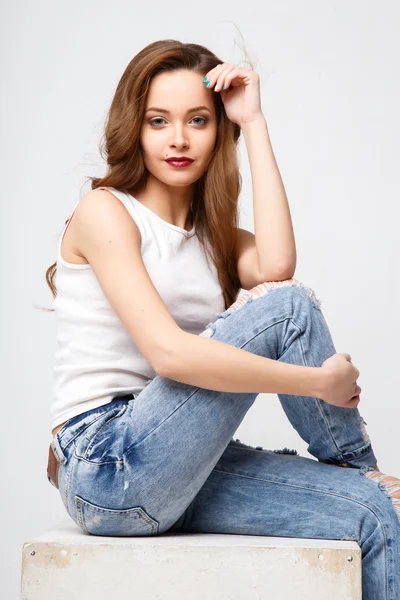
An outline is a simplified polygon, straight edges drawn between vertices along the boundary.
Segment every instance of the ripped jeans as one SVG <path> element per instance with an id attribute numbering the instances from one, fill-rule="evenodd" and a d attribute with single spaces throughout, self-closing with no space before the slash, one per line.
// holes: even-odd
<path id="1" fill-rule="evenodd" d="M 287 418 L 308 446 L 309 453 L 317 459 L 299 456 L 296 451 L 277 451 L 250 446 L 232 438 L 257 397 L 258 393 L 227 393 L 188 385 L 157 375 L 138 395 L 114 398 L 110 403 L 73 417 L 55 436 L 51 443 L 59 464 L 57 483 L 64 505 L 71 518 L 85 533 L 106 536 L 149 536 L 172 532 L 200 532 L 347 540 L 357 541 L 362 551 L 362 587 L 364 600 L 400 600 L 400 518 L 384 486 L 365 476 L 377 462 L 359 410 L 333 406 L 318 398 L 277 394 Z M 261 356 L 298 365 L 318 367 L 336 351 L 318 299 L 313 291 L 295 279 L 276 282 L 265 282 L 247 292 L 212 322 L 200 335 L 224 342 Z"/>

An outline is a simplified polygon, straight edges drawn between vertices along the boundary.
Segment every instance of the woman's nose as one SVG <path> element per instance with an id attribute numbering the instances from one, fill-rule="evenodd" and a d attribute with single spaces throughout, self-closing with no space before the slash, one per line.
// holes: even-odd
<path id="1" fill-rule="evenodd" d="M 171 138 L 171 143 L 175 145 L 187 145 L 187 140 L 182 127 L 176 127 L 173 133 L 172 140 Z"/>

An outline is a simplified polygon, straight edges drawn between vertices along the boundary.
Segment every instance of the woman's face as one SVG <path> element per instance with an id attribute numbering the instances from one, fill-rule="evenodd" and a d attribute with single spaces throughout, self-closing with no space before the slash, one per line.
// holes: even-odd
<path id="1" fill-rule="evenodd" d="M 154 177 L 168 185 L 175 186 L 187 186 L 199 179 L 206 170 L 215 144 L 217 132 L 217 124 L 213 98 L 214 91 L 207 89 L 200 74 L 187 70 L 181 70 L 165 73 L 161 73 L 154 77 L 149 88 L 140 138 L 145 166 Z M 165 159 L 180 156 L 192 157 L 193 161 L 188 167 L 172 167 Z"/>

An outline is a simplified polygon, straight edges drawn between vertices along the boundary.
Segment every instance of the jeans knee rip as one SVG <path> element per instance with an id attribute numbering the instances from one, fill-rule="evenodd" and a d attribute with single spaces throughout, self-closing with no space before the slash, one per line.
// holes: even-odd
<path id="1" fill-rule="evenodd" d="M 280 450 L 273 450 L 273 452 L 282 454 L 299 455 L 296 449 L 290 449 L 285 447 L 284 449 Z M 240 439 L 235 439 L 234 441 L 244 447 L 258 450 L 262 451 L 265 449 L 261 446 L 256 446 L 254 449 L 253 446 L 247 445 L 240 441 Z"/>
<path id="2" fill-rule="evenodd" d="M 303 288 L 316 308 L 321 308 L 321 300 L 316 295 L 314 291 L 295 278 L 291 278 L 283 281 L 270 281 L 264 282 L 249 290 L 224 311 L 216 314 L 217 318 L 227 318 L 234 312 L 241 309 L 244 305 L 256 300 L 261 297 L 265 296 L 269 292 L 274 289 L 294 286 Z M 212 337 L 215 331 L 215 322 L 212 322 L 207 325 L 205 330 L 199 334 L 202 337 Z"/>
<path id="3" fill-rule="evenodd" d="M 272 450 L 278 454 L 291 454 L 295 456 L 299 456 L 299 453 L 295 450 L 289 450 L 291 449 L 285 447 L 283 450 Z M 253 450 L 253 446 L 249 446 L 245 444 L 238 439 L 235 439 L 235 442 L 246 448 L 252 448 Z M 263 450 L 265 449 L 261 446 L 255 446 L 254 450 Z"/>
<path id="4" fill-rule="evenodd" d="M 205 337 L 210 338 L 215 333 L 215 329 L 216 327 L 215 322 L 212 322 L 207 325 L 205 330 L 201 333 L 198 335 L 201 337 Z"/>
<path id="5" fill-rule="evenodd" d="M 290 449 L 286 447 L 285 446 L 282 450 L 278 449 L 273 450 L 273 452 L 283 454 L 297 455 L 298 457 L 298 453 L 297 450 L 293 449 Z"/>
<path id="6" fill-rule="evenodd" d="M 360 475 L 364 476 L 375 481 L 379 487 L 391 501 L 399 518 L 400 518 L 400 498 L 393 497 L 392 494 L 400 491 L 400 484 L 398 480 L 391 482 L 392 481 L 385 482 L 381 481 L 387 477 L 392 478 L 386 474 L 376 470 L 371 466 L 362 466 L 359 471 Z"/>

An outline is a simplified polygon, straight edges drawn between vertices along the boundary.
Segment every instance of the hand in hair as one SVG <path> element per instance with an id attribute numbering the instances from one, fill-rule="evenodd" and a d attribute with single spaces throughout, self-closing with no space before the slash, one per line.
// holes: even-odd
<path id="1" fill-rule="evenodd" d="M 222 99 L 227 117 L 241 127 L 242 125 L 259 119 L 264 117 L 261 109 L 260 88 L 260 80 L 259 75 L 256 71 L 226 63 L 222 63 L 209 71 L 203 81 L 210 90 L 219 91 Z"/>

